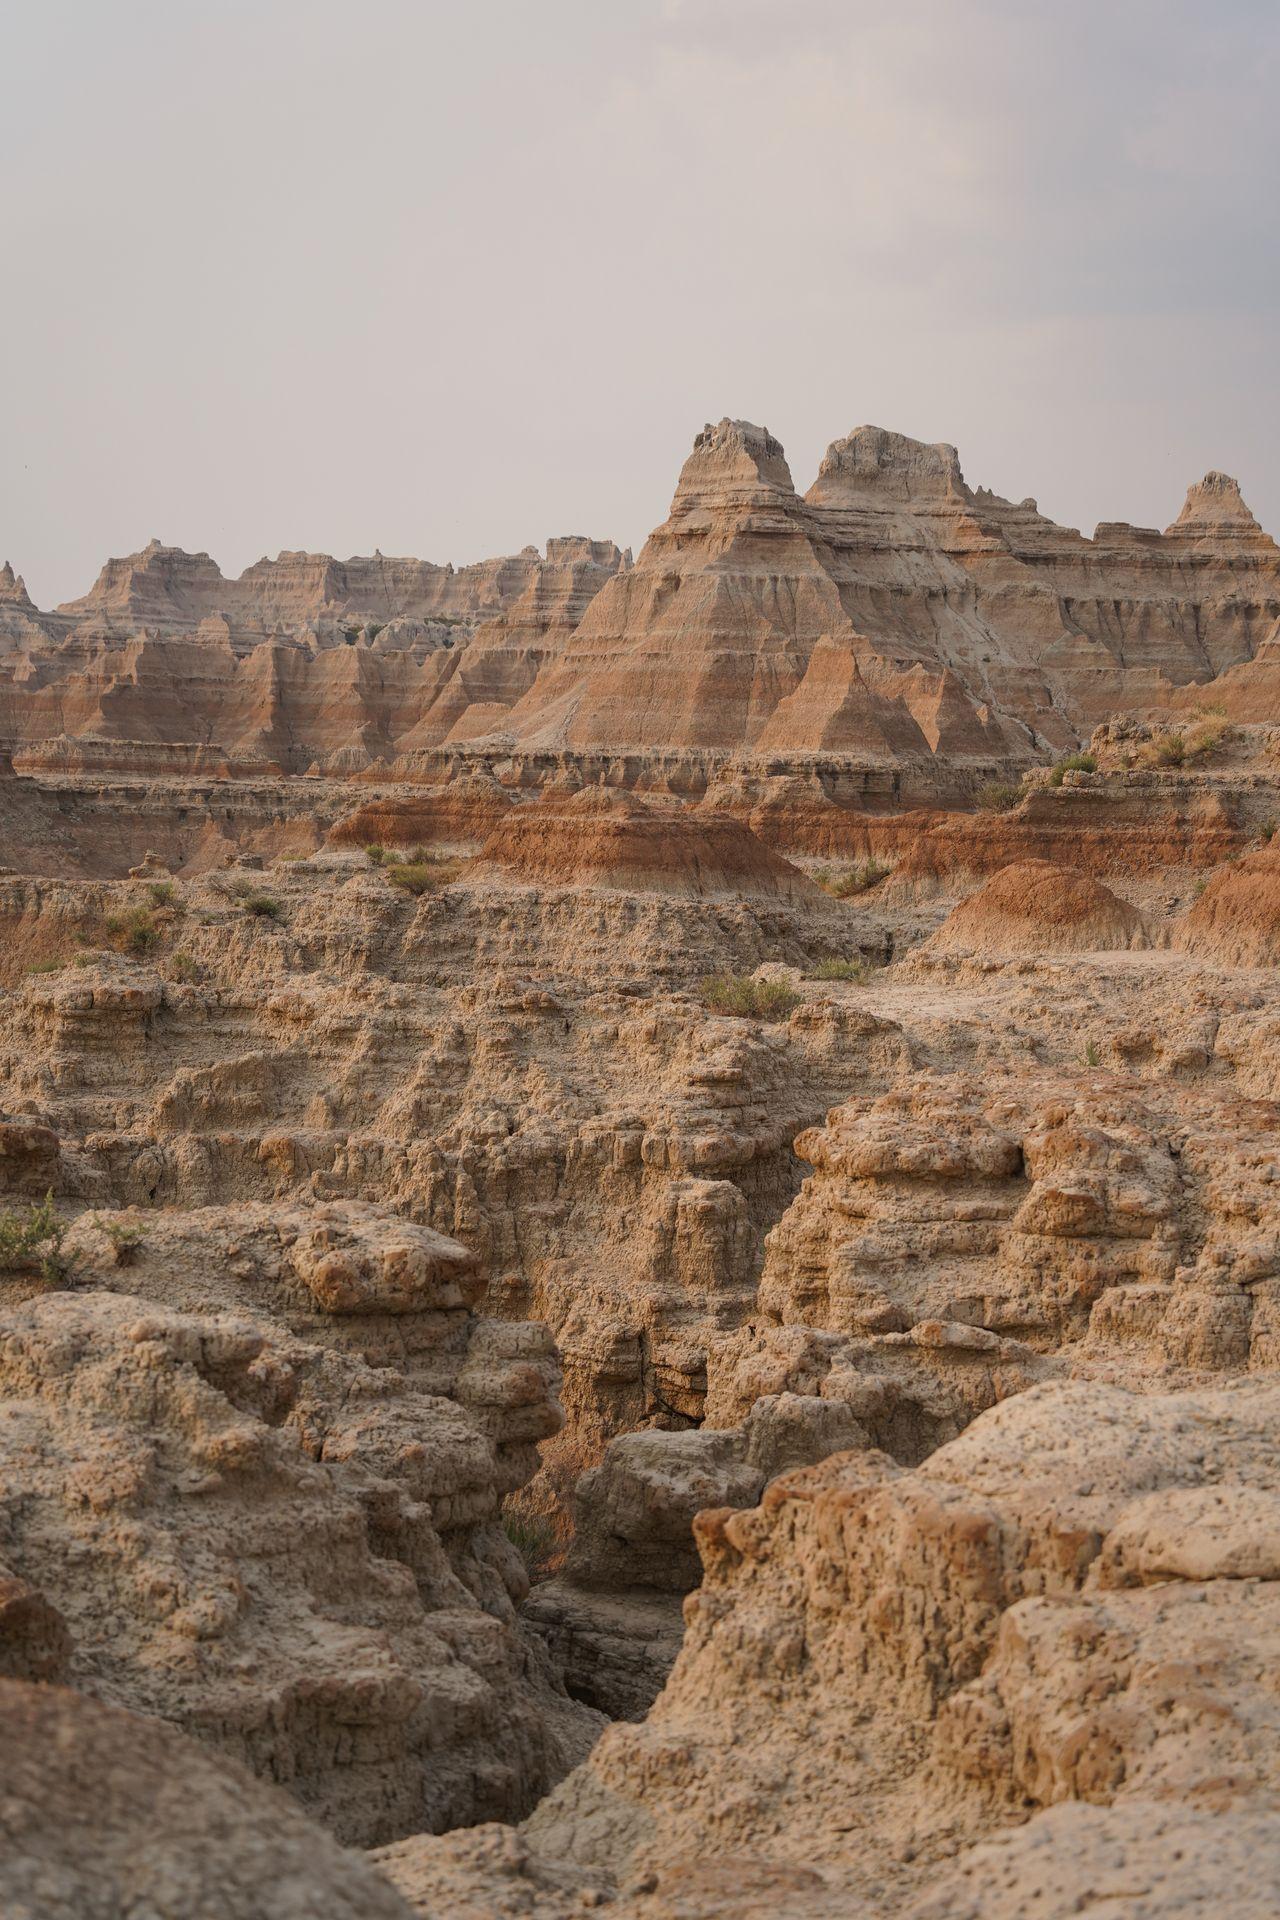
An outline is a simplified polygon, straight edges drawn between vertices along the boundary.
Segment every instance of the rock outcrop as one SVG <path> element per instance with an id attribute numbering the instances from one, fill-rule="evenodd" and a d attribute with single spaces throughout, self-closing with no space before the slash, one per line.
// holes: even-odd
<path id="1" fill-rule="evenodd" d="M 1077 1910 L 1112 1873 L 1162 1887 L 1171 1906 L 1122 1905 L 1118 1911 L 1263 1912 L 1277 1864 L 1276 1729 L 1265 1685 L 1277 1629 L 1276 1474 L 1269 1434 L 1277 1392 L 1272 1380 L 1213 1392 L 1144 1398 L 1097 1385 L 1038 1388 L 1005 1403 L 910 1473 L 874 1453 L 845 1454 L 775 1480 L 753 1512 L 706 1512 L 697 1523 L 704 1573 L 674 1675 L 643 1726 L 616 1725 L 525 1826 L 525 1858 L 505 1865 L 529 1890 L 530 1912 L 564 1912 L 532 1895 L 576 1868 L 581 1888 L 620 1887 L 619 1914 L 714 1912 L 717 1882 L 727 1911 L 833 1915 L 857 1907 L 888 1916 L 997 1911 L 1025 1913 L 1049 1885 L 1049 1911 Z M 425 1913 L 437 1843 L 425 1842 L 386 1864 Z M 1154 1835 L 1176 1825 L 1216 1863 L 1217 1883 L 1177 1855 L 1153 1862 Z M 498 1864 L 478 1835 L 469 1844 L 473 1888 Z M 438 1847 L 444 1881 L 459 1868 L 456 1842 Z M 703 1904 L 679 1905 L 694 1860 Z"/>
<path id="2" fill-rule="evenodd" d="M 528 1579 L 500 1524 L 501 1501 L 536 1470 L 536 1444 L 559 1429 L 554 1355 L 543 1329 L 476 1321 L 477 1264 L 459 1245 L 364 1206 L 288 1212 L 260 1209 L 154 1221 L 86 1216 L 58 1256 L 80 1290 L 65 1293 L 46 1265 L 7 1258 L 0 1279 L 0 1444 L 7 1462 L 0 1526 L 9 1572 L 54 1610 L 65 1639 L 57 1675 L 100 1699 L 169 1721 L 290 1790 L 342 1838 L 367 1843 L 526 1808 L 591 1739 L 591 1717 L 568 1701 L 515 1619 Z M 25 1668 L 58 1637 L 37 1618 L 23 1638 Z"/>
<path id="3" fill-rule="evenodd" d="M 1046 759 L 1119 708 L 1159 715 L 1219 694 L 1239 718 L 1275 717 L 1280 554 L 1226 475 L 1207 474 L 1167 532 L 1105 522 L 1090 539 L 964 480 L 956 450 L 865 425 L 831 444 L 807 495 L 796 492 L 780 442 L 763 427 L 727 418 L 697 434 L 669 511 L 634 564 L 611 543 L 572 536 L 460 570 L 413 560 L 285 553 L 227 581 L 211 558 L 159 545 L 107 565 L 90 594 L 44 615 L 9 570 L 0 583 L 0 745 L 38 747 L 60 735 L 82 744 L 82 766 L 110 765 L 123 744 L 151 750 L 156 771 L 198 754 L 219 754 L 230 768 L 351 773 L 374 765 L 411 772 L 423 756 L 501 745 L 557 763 L 563 753 L 686 757 L 682 780 L 705 785 L 735 754 L 802 771 L 818 754 L 857 769 L 893 769 L 937 795 L 955 798 L 985 774 Z"/>
<path id="4" fill-rule="evenodd" d="M 1199 958 L 1227 966 L 1273 966 L 1280 962 L 1280 849 L 1269 844 L 1214 872 L 1198 898 L 1172 932 L 1176 945 Z"/>
<path id="5" fill-rule="evenodd" d="M 304 1816 L 290 1796 L 152 1718 L 143 1718 L 58 1687 L 19 1685 L 3 1679 L 0 1691 L 0 1908 L 16 1920 L 34 1917 L 117 1920 L 124 1914 L 163 1914 L 171 1920 L 314 1920 L 408 1920 L 413 1910 L 370 1863 L 343 1848 Z"/>
<path id="6" fill-rule="evenodd" d="M 1003 867 L 981 888 L 955 908 L 929 943 L 935 951 L 1015 954 L 1127 949 L 1148 944 L 1141 914 L 1098 880 L 1044 861 L 1020 861 Z"/>

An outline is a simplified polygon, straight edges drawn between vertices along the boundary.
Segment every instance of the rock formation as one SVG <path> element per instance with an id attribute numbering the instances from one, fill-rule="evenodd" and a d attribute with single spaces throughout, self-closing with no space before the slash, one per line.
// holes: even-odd
<path id="1" fill-rule="evenodd" d="M 1016 861 L 1000 869 L 989 882 L 955 908 L 930 942 L 933 949 L 944 952 L 1039 953 L 1131 948 L 1148 944 L 1140 914 L 1098 880 L 1073 873 L 1048 861 Z"/>
<path id="2" fill-rule="evenodd" d="M 4 1911 L 290 1919 L 305 1913 L 693 1920 L 1266 1914 L 1280 1870 L 1275 1421 L 1280 1413 L 1280 943 L 1273 906 L 1280 732 L 1280 556 L 1227 479 L 1210 474 L 1166 533 L 1108 524 L 1090 540 L 966 482 L 955 450 L 864 427 L 834 443 L 803 497 L 766 430 L 727 420 L 699 434 L 667 519 L 638 558 L 577 537 L 471 569 L 287 553 L 226 581 L 210 558 L 151 545 L 52 615 L 0 570 L 0 1880 Z"/>
<path id="3" fill-rule="evenodd" d="M 90 593 L 45 615 L 8 568 L 0 580 L 0 744 L 13 748 L 67 735 L 64 757 L 85 770 L 116 767 L 123 744 L 149 752 L 148 770 L 196 773 L 211 752 L 233 769 L 413 769 L 427 756 L 504 743 L 525 754 L 632 754 L 678 766 L 682 782 L 704 786 L 735 753 L 801 769 L 823 754 L 852 769 L 890 768 L 950 799 L 977 773 L 1031 764 L 1063 749 L 1117 708 L 1162 715 L 1219 695 L 1242 720 L 1273 712 L 1280 609 L 1280 554 L 1226 475 L 1208 473 L 1166 532 L 1105 522 L 1090 539 L 964 480 L 956 450 L 865 425 L 832 443 L 807 494 L 796 493 L 781 445 L 766 429 L 727 418 L 697 434 L 668 515 L 633 565 L 612 543 L 573 537 L 459 570 L 414 560 L 283 553 L 227 581 L 211 558 L 159 545 L 107 564 Z"/>
<path id="4" fill-rule="evenodd" d="M 0 1681 L 0 1834 L 0 1904 L 9 1916 L 75 1916 L 75 1920 L 117 1920 L 121 1914 L 157 1913 L 185 1920 L 313 1920 L 408 1920 L 412 1910 L 375 1869 L 305 1818 L 289 1795 L 152 1719 L 142 1719 L 72 1691 Z"/>

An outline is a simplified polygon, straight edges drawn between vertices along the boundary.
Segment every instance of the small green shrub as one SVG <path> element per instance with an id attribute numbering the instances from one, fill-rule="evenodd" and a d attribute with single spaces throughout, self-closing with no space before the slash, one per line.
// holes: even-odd
<path id="1" fill-rule="evenodd" d="M 181 949 L 170 956 L 168 967 L 169 976 L 178 983 L 190 983 L 198 976 L 198 967 L 193 955 Z"/>
<path id="2" fill-rule="evenodd" d="M 1086 752 L 1079 752 L 1067 756 L 1055 764 L 1050 773 L 1050 784 L 1055 787 L 1062 787 L 1066 773 L 1074 771 L 1093 772 L 1097 770 L 1097 760 L 1093 754 Z"/>
<path id="3" fill-rule="evenodd" d="M 107 916 L 104 924 L 107 935 L 119 951 L 140 955 L 151 951 L 160 943 L 161 933 L 151 909 L 139 906 Z"/>
<path id="4" fill-rule="evenodd" d="M 265 894 L 253 893 L 246 896 L 242 903 L 244 911 L 253 917 L 279 921 L 283 915 L 283 908 L 280 900 Z"/>
<path id="5" fill-rule="evenodd" d="M 1099 1066 L 1100 1060 L 1097 1048 L 1094 1042 L 1090 1041 L 1079 1055 L 1078 1060 L 1081 1065 L 1090 1068 L 1095 1068 Z"/>
<path id="6" fill-rule="evenodd" d="M 134 1264 L 140 1251 L 146 1242 L 146 1235 L 140 1227 L 121 1221 L 96 1222 L 111 1245 L 115 1264 L 125 1266 Z"/>
<path id="7" fill-rule="evenodd" d="M 1278 821 L 1273 817 L 1268 817 L 1259 828 L 1259 837 L 1263 843 L 1269 843 L 1277 831 Z"/>
<path id="8" fill-rule="evenodd" d="M 172 906 L 177 898 L 176 889 L 172 881 L 163 881 L 149 884 L 148 892 L 152 905 L 157 908 Z"/>
<path id="9" fill-rule="evenodd" d="M 1185 758 L 1190 760 L 1206 758 L 1229 740 L 1231 729 L 1224 715 L 1219 711 L 1213 711 L 1202 717 L 1185 737 Z"/>
<path id="10" fill-rule="evenodd" d="M 1159 767 L 1174 767 L 1183 765 L 1187 756 L 1187 742 L 1182 732 L 1171 732 L 1158 738 L 1152 743 L 1151 754 L 1151 763 Z"/>
<path id="11" fill-rule="evenodd" d="M 380 843 L 369 843 L 364 849 L 366 856 L 372 865 L 381 866 L 386 856 L 386 848 Z"/>
<path id="12" fill-rule="evenodd" d="M 503 1526 L 508 1539 L 521 1555 L 531 1579 L 537 1579 L 546 1571 L 548 1563 L 560 1545 L 551 1517 L 533 1513 L 508 1513 L 504 1515 Z"/>
<path id="13" fill-rule="evenodd" d="M 863 961 L 832 958 L 821 961 L 814 969 L 810 977 L 820 981 L 846 981 L 861 982 L 869 976 L 871 968 Z"/>
<path id="14" fill-rule="evenodd" d="M 460 871 L 460 863 L 456 861 L 415 862 L 399 864 L 387 869 L 387 877 L 390 884 L 416 897 L 433 891 L 450 883 Z"/>
<path id="15" fill-rule="evenodd" d="M 802 998 L 787 982 L 775 979 L 761 979 L 742 975 L 722 974 L 707 977 L 700 985 L 703 1003 L 713 1012 L 774 1022 L 786 1018 Z"/>
<path id="16" fill-rule="evenodd" d="M 43 1279 L 52 1284 L 62 1283 L 69 1277 L 71 1269 L 61 1250 L 67 1226 L 56 1216 L 51 1189 L 42 1201 L 21 1209 L 0 1209 L 0 1271 L 37 1271 Z"/>
<path id="17" fill-rule="evenodd" d="M 979 808 L 984 811 L 1001 812 L 1009 811 L 1020 803 L 1023 797 L 1022 785 L 998 780 L 985 782 L 979 789 L 977 796 Z"/>
<path id="18" fill-rule="evenodd" d="M 26 968 L 25 972 L 27 976 L 38 976 L 47 975 L 62 970 L 66 963 L 64 959 L 51 959 L 34 963 Z"/>
<path id="19" fill-rule="evenodd" d="M 838 871 L 826 868 L 817 869 L 814 876 L 823 888 L 838 899 L 855 897 L 872 889 L 887 877 L 892 870 L 888 864 L 873 856 L 854 867 Z"/>

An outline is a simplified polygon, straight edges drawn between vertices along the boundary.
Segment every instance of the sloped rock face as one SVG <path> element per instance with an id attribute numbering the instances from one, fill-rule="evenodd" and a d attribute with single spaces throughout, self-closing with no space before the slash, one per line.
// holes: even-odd
<path id="1" fill-rule="evenodd" d="M 358 772 L 373 765 L 413 773 L 425 755 L 464 756 L 499 741 L 524 754 L 686 755 L 702 784 L 736 753 L 801 770 L 822 754 L 859 769 L 895 769 L 926 790 L 956 798 L 985 773 L 1044 760 L 1120 708 L 1160 714 L 1208 697 L 1241 718 L 1275 718 L 1280 553 L 1225 474 L 1207 474 L 1167 532 L 1106 522 L 1091 539 L 964 480 L 956 450 L 865 425 L 831 444 L 808 494 L 796 492 L 780 442 L 762 426 L 726 418 L 697 435 L 667 517 L 632 566 L 613 543 L 572 536 L 459 571 L 414 560 L 284 553 L 226 581 L 211 558 L 159 545 L 107 565 L 91 593 L 47 615 L 34 608 L 11 569 L 0 589 L 0 746 L 41 748 L 64 735 L 63 765 L 108 769 L 133 745 L 137 770 L 204 772 L 218 754 L 230 770 Z"/>
<path id="2" fill-rule="evenodd" d="M 1099 881 L 1042 861 L 1012 862 L 952 912 L 932 940 L 933 949 L 944 952 L 1035 953 L 1125 949 L 1148 944 L 1140 913 Z"/>
<path id="3" fill-rule="evenodd" d="M 36 614 L 14 588 L 0 602 L 0 739 L 36 748 L 35 766 L 184 774 L 329 771 L 348 774 L 393 756 L 401 739 L 409 749 L 446 740 L 467 713 L 460 737 L 475 731 L 486 702 L 509 706 L 535 673 L 549 634 L 566 631 L 624 558 L 611 543 L 563 538 L 508 558 L 461 569 L 377 555 L 340 562 L 324 555 L 289 553 L 253 565 L 237 580 L 224 579 L 213 559 L 152 543 L 143 553 L 108 563 L 91 593 L 50 615 Z M 459 673 L 470 638 L 484 632 L 474 672 Z M 50 740 L 63 740 L 56 762 L 47 757 Z"/>
<path id="4" fill-rule="evenodd" d="M 75 1915 L 77 1920 L 117 1920 L 122 1913 L 161 1913 L 182 1920 L 309 1920 L 319 1912 L 338 1920 L 407 1920 L 412 1911 L 379 1873 L 306 1819 L 290 1796 L 166 1727 L 60 1688 L 22 1686 L 0 1683 L 0 1784 L 3 1794 L 0 1901 L 10 1915 Z"/>
<path id="5" fill-rule="evenodd" d="M 810 1917 L 1088 1909 L 1141 1881 L 1157 1911 L 1215 1913 L 1275 1857 L 1273 1402 L 1280 1345 L 1280 1186 L 1275 1180 L 1280 976 L 1182 945 L 1201 865 L 1226 863 L 1199 898 L 1261 911 L 1254 852 L 1274 806 L 1275 740 L 1259 728 L 1150 764 L 1173 731 L 1116 717 L 1092 743 L 1097 769 L 1028 783 L 1009 811 L 908 812 L 898 768 L 735 759 L 498 745 L 415 749 L 412 779 L 181 781 L 0 774 L 19 845 L 0 895 L 0 1674 L 130 1718 L 177 1773 L 184 1749 L 281 1785 L 333 1835 L 377 1847 L 373 1868 L 420 1914 Z M 860 433 L 835 452 L 821 484 L 864 531 L 915 515 L 990 514 L 949 451 Z M 801 514 L 767 435 L 710 430 L 686 479 L 687 557 L 730 497 L 734 562 Z M 133 1817 L 132 1799 L 101 1843 L 112 1888 Z M 377 659 L 382 636 L 323 653 Z M 1183 549 L 1198 570 L 1204 502 Z M 620 1720 L 588 1761 L 602 1710 Z M 75 1867 L 46 1832 L 49 1871 Z"/>
<path id="6" fill-rule="evenodd" d="M 826 902 L 806 875 L 759 842 L 749 829 L 731 816 L 678 808 L 661 810 L 630 795 L 587 787 L 568 797 L 545 793 L 536 804 L 508 813 L 485 842 L 483 858 L 523 881 L 646 890 L 695 898 L 763 897 L 821 908 Z"/>
<path id="7" fill-rule="evenodd" d="M 1274 966 L 1280 959 L 1280 850 L 1268 845 L 1215 872 L 1182 921 L 1172 931 L 1176 945 L 1204 960 L 1230 966 Z"/>

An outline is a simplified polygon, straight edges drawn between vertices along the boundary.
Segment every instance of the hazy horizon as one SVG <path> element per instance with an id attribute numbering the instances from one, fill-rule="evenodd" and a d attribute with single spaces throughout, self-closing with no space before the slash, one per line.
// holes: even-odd
<path id="1" fill-rule="evenodd" d="M 829 442 L 863 420 L 958 447 L 966 477 L 1090 533 L 1100 519 L 1166 526 L 1207 468 L 1233 472 L 1261 523 L 1280 535 L 1275 111 L 1280 15 L 1259 0 L 1230 0 L 1211 16 L 1181 0 L 1087 0 L 1071 10 L 1007 0 L 917 0 L 889 11 L 857 0 L 546 0 L 537 9 L 502 0 L 466 9 L 393 0 L 224 0 L 216 9 L 175 0 L 15 0 L 3 42 L 15 82 L 0 135 L 0 197 L 11 279 L 0 335 L 6 403 L 0 454 L 0 547 L 43 607 L 83 594 L 106 558 L 162 541 L 211 553 L 228 576 L 278 550 L 404 553 L 458 565 L 572 532 L 638 547 L 663 516 L 696 430 L 727 412 L 772 429 L 803 492 Z"/>

